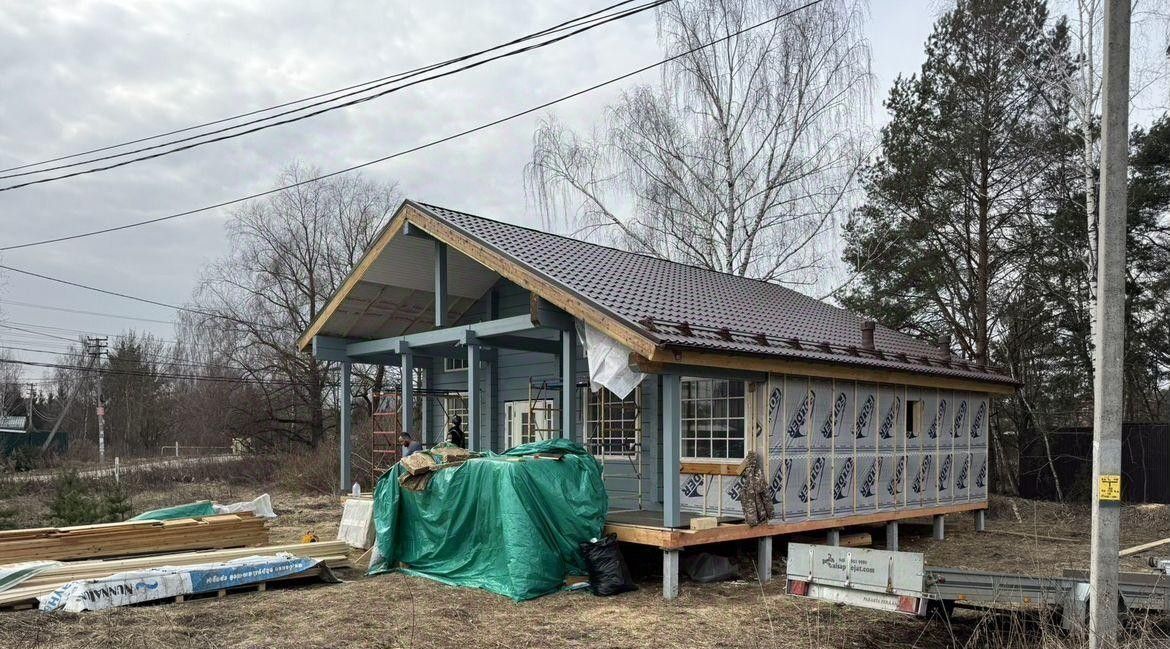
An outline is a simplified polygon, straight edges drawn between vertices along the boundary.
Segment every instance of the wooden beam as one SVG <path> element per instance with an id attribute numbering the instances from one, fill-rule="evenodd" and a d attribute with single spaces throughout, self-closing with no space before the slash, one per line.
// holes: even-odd
<path id="1" fill-rule="evenodd" d="M 1159 540 L 1124 549 L 1120 551 L 1119 556 L 1123 558 L 1149 550 L 1161 546 L 1170 544 L 1170 538 L 1166 538 Z"/>
<path id="2" fill-rule="evenodd" d="M 312 352 L 314 357 L 322 360 L 340 362 L 345 362 L 349 360 L 346 349 L 349 344 L 356 341 L 348 339 L 326 336 L 314 336 L 312 340 Z"/>
<path id="3" fill-rule="evenodd" d="M 758 355 L 742 355 L 686 350 L 670 350 L 659 348 L 650 355 L 641 355 L 632 360 L 641 371 L 654 373 L 656 369 L 665 369 L 671 366 L 688 365 L 725 368 L 730 370 L 768 372 L 892 384 L 1004 394 L 1014 394 L 1017 389 L 1014 385 L 909 372 L 860 367 L 828 361 L 822 363 L 790 360 L 781 358 Z"/>
<path id="4" fill-rule="evenodd" d="M 542 339 L 519 335 L 498 335 L 489 337 L 479 337 L 480 343 L 497 348 L 514 349 L 555 355 L 560 353 L 560 342 L 554 340 Z"/>
<path id="5" fill-rule="evenodd" d="M 988 502 L 964 503 L 921 509 L 894 510 L 827 519 L 763 524 L 753 527 L 743 524 L 722 524 L 715 528 L 704 530 L 675 529 L 610 522 L 605 525 L 605 533 L 615 533 L 619 541 L 657 547 L 663 549 L 676 549 L 707 544 L 846 527 L 868 525 L 882 522 L 986 509 Z"/>
<path id="6" fill-rule="evenodd" d="M 726 463 L 694 462 L 684 462 L 680 464 L 680 473 L 691 475 L 712 475 L 739 476 L 742 472 L 741 462 L 732 464 Z"/>

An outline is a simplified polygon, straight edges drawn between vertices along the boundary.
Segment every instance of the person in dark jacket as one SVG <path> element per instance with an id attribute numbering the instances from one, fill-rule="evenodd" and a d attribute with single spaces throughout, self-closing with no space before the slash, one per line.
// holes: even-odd
<path id="1" fill-rule="evenodd" d="M 462 420 L 460 415 L 456 415 L 452 418 L 452 422 L 447 434 L 447 441 L 461 448 L 466 448 L 466 436 L 462 428 Z"/>

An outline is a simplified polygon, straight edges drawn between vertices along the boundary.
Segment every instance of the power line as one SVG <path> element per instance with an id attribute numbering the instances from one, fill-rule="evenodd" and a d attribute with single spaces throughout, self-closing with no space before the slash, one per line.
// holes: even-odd
<path id="1" fill-rule="evenodd" d="M 248 117 L 368 86 L 389 80 L 398 79 L 410 74 L 434 69 L 494 51 L 554 32 L 629 3 L 634 0 L 624 0 L 591 13 L 558 24 L 540 31 L 485 49 L 441 62 L 420 67 L 337 89 L 263 108 L 149 136 L 31 163 L 26 163 L 8 168 L 0 169 L 0 174 L 115 149 Z"/>
<path id="2" fill-rule="evenodd" d="M 180 380 L 189 380 L 244 384 L 263 384 L 292 386 L 301 384 L 300 382 L 285 380 L 214 376 L 161 372 L 147 372 L 115 369 L 32 361 L 26 361 L 7 359 L 0 359 L 0 364 L 18 365 L 86 372 L 101 372 L 106 374 Z"/>
<path id="3" fill-rule="evenodd" d="M 803 5 L 710 42 L 632 71 L 521 111 L 448 136 L 372 160 L 291 184 L 206 206 L 151 219 L 70 235 L 13 245 L 0 247 L 0 251 L 20 249 L 100 235 L 154 224 L 239 203 L 269 195 L 371 166 L 463 137 L 530 114 L 629 78 L 730 39 L 818 4 L 825 0 L 814 0 Z"/>
<path id="4" fill-rule="evenodd" d="M 24 327 L 31 327 L 35 329 L 39 332 L 46 330 L 51 331 L 103 336 L 112 337 L 125 337 L 131 334 L 115 334 L 87 329 L 70 328 L 44 324 L 23 322 L 8 320 L 7 323 L 17 325 Z M 173 340 L 165 339 L 156 337 L 158 340 L 166 342 L 174 342 Z"/>
<path id="5" fill-rule="evenodd" d="M 278 126 L 300 121 L 326 113 L 374 100 L 412 86 L 447 77 L 499 60 L 542 48 L 610 23 L 664 4 L 671 0 L 652 0 L 644 4 L 575 29 L 565 34 L 546 40 L 405 83 L 334 105 L 325 106 L 342 98 L 358 96 L 369 90 L 393 83 L 389 82 L 297 108 L 215 130 L 123 152 L 37 170 L 0 175 L 0 179 L 15 178 L 82 166 L 190 142 L 167 150 L 87 169 L 0 187 L 1 192 L 109 170 L 135 163 L 165 156 L 213 143 L 232 139 Z M 272 120 L 322 106 L 326 107 L 276 122 Z M 260 126 L 233 133 L 227 132 L 258 124 Z M 423 73 L 413 73 L 404 78 L 409 78 Z"/>
<path id="6" fill-rule="evenodd" d="M 163 365 L 171 365 L 198 368 L 233 370 L 250 372 L 254 369 L 242 365 L 189 362 L 175 360 L 156 354 L 149 354 L 140 349 L 139 351 L 142 358 Z M 91 355 L 83 351 L 65 350 L 66 351 L 42 349 L 7 345 L 0 345 L 0 349 L 34 353 L 51 354 L 56 356 L 85 358 Z"/>
<path id="7" fill-rule="evenodd" d="M 276 331 L 291 332 L 288 328 L 243 320 L 223 314 L 218 314 L 188 307 L 180 306 L 87 285 L 5 265 L 0 265 L 1 269 L 41 279 L 135 301 L 141 302 L 220 320 L 224 320 L 238 324 Z"/>
<path id="8" fill-rule="evenodd" d="M 4 328 L 47 337 L 67 341 L 72 343 L 77 341 L 57 335 L 26 329 L 20 327 L 2 323 L 0 323 L 0 327 Z"/>
<path id="9" fill-rule="evenodd" d="M 141 317 L 75 309 L 57 306 L 45 305 L 12 300 L 3 300 L 4 305 L 11 305 L 62 312 L 84 315 L 89 315 L 119 319 L 124 320 L 133 320 L 151 323 L 166 324 L 176 324 L 175 321 L 154 319 Z"/>

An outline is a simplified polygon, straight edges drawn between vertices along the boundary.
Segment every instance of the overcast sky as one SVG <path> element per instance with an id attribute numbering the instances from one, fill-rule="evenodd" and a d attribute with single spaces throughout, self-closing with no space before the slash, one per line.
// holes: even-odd
<path id="1" fill-rule="evenodd" d="M 262 2 L 107 2 L 6 0 L 0 6 L 0 169 L 169 130 L 376 78 L 507 40 L 609 4 L 603 2 L 505 2 L 483 0 Z M 280 169 L 294 159 L 331 170 L 385 155 L 548 100 L 660 59 L 652 13 L 648 12 L 547 48 L 296 124 L 95 175 L 0 193 L 0 243 L 12 244 L 125 223 L 210 204 L 272 187 Z M 202 265 L 225 252 L 224 210 L 118 233 L 3 253 L 4 264 L 171 303 L 187 301 Z M 509 221 L 531 224 L 538 218 L 525 200 L 522 178 L 536 116 L 532 116 L 365 170 L 368 177 L 398 181 L 406 196 Z M 132 327 L 172 339 L 171 325 L 41 309 L 24 303 L 168 321 L 175 316 L 170 310 L 9 274 L 0 276 L 0 322 L 13 326 L 59 327 L 55 334 L 74 339 L 78 330 L 113 335 Z M 939 4 L 936 0 L 872 0 L 868 29 L 875 77 L 873 120 L 886 120 L 880 103 L 896 75 L 916 71 Z M 622 87 L 614 86 L 555 107 L 560 119 L 584 129 Z M 64 341 L 0 329 L 0 345 L 57 349 Z M 51 360 L 46 354 L 12 352 L 18 359 Z"/>

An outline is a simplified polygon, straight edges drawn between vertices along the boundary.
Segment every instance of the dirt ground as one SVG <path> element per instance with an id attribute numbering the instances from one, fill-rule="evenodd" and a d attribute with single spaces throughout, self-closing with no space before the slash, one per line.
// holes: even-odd
<path id="1" fill-rule="evenodd" d="M 715 547 L 722 554 L 739 551 L 742 580 L 706 585 L 683 582 L 680 598 L 670 603 L 660 599 L 660 554 L 631 551 L 626 554 L 639 578 L 641 591 L 603 600 L 583 591 L 563 592 L 520 604 L 487 592 L 455 588 L 397 574 L 366 577 L 354 571 L 340 572 L 341 584 L 306 584 L 212 599 L 117 609 L 98 613 L 45 615 L 35 611 L 0 613 L 0 647 L 387 647 L 744 647 L 855 648 L 1025 646 L 1078 647 L 1076 640 L 1054 636 L 1046 626 L 973 611 L 959 612 L 950 621 L 917 619 L 784 596 L 783 557 L 777 557 L 777 580 L 763 586 L 750 577 L 753 545 Z M 1087 567 L 1088 509 L 1019 500 L 996 499 L 989 517 L 990 533 L 976 534 L 969 514 L 948 518 L 947 541 L 931 541 L 928 525 L 902 525 L 901 549 L 925 552 L 929 564 L 1031 574 L 1057 574 L 1065 567 Z M 279 517 L 272 526 L 273 542 L 294 542 L 310 530 L 322 538 L 333 538 L 340 518 L 339 500 L 329 496 L 292 496 L 272 493 Z M 1123 546 L 1170 536 L 1170 509 L 1163 506 L 1128 507 L 1123 516 Z M 136 499 L 136 509 L 211 497 L 223 501 L 249 498 L 260 492 L 191 484 Z M 1167 646 L 1167 626 L 1143 630 L 1133 646 Z M 1067 542 L 1042 541 L 997 533 L 1001 531 L 1075 539 Z M 1145 555 L 1125 561 L 1129 569 L 1141 568 Z M 882 544 L 880 528 L 874 530 L 875 546 Z"/>

